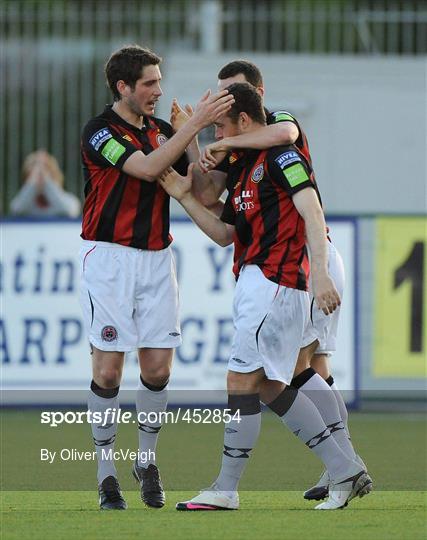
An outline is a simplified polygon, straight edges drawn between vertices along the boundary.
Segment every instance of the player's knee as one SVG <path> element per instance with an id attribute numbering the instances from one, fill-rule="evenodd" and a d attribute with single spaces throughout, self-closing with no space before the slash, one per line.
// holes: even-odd
<path id="1" fill-rule="evenodd" d="M 116 387 L 120 385 L 121 377 L 121 370 L 117 368 L 113 367 L 102 367 L 98 372 L 94 378 L 96 383 L 103 388 L 112 388 Z"/>
<path id="2" fill-rule="evenodd" d="M 295 376 L 304 371 L 310 367 L 310 362 L 307 358 L 303 357 L 299 357 L 297 362 L 295 366 L 294 375 Z"/>
<path id="3" fill-rule="evenodd" d="M 311 361 L 311 366 L 325 381 L 329 377 L 330 373 L 329 371 L 328 356 L 323 354 L 314 354 L 314 355 Z"/>
<path id="4" fill-rule="evenodd" d="M 268 404 L 278 397 L 283 390 L 285 389 L 286 385 L 280 381 L 268 380 L 267 379 L 261 383 L 259 391 L 261 403 Z"/>
<path id="5" fill-rule="evenodd" d="M 294 377 L 298 375 L 310 367 L 312 358 L 318 346 L 318 341 L 316 340 L 309 345 L 305 347 L 300 349 L 294 373 Z"/>
<path id="6" fill-rule="evenodd" d="M 227 377 L 227 387 L 228 393 L 242 392 L 245 393 L 258 393 L 259 391 L 260 380 L 251 373 L 241 373 L 229 371 Z"/>
<path id="7" fill-rule="evenodd" d="M 154 387 L 161 387 L 165 385 L 169 381 L 170 375 L 170 370 L 169 366 L 157 366 L 159 367 L 152 368 L 148 370 L 144 370 L 144 372 L 142 375 L 143 380 L 149 384 Z"/>

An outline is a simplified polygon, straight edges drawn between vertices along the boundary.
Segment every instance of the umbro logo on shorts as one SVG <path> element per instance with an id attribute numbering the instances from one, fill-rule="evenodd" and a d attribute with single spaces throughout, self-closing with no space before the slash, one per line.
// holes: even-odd
<path id="1" fill-rule="evenodd" d="M 181 333 L 174 332 L 170 332 L 169 335 L 175 337 L 179 336 L 180 334 Z"/>
<path id="2" fill-rule="evenodd" d="M 117 340 L 118 336 L 117 329 L 113 326 L 105 326 L 101 331 L 101 337 L 103 341 L 110 342 Z"/>
<path id="3" fill-rule="evenodd" d="M 235 362 L 241 364 L 243 364 L 247 363 L 245 361 L 238 358 L 234 358 L 234 356 L 231 360 Z"/>

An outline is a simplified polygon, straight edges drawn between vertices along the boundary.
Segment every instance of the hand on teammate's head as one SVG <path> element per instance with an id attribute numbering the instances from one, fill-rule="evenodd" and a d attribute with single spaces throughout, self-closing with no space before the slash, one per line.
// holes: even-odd
<path id="1" fill-rule="evenodd" d="M 211 94 L 209 89 L 202 97 L 195 108 L 194 113 L 191 119 L 196 125 L 199 131 L 200 130 L 212 124 L 230 109 L 234 102 L 234 97 L 226 90 L 212 94 Z"/>

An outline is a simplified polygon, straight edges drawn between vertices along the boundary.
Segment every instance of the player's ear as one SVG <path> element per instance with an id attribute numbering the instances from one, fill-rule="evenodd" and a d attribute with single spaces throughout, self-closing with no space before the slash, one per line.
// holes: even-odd
<path id="1" fill-rule="evenodd" d="M 128 89 L 128 85 L 122 80 L 118 80 L 116 84 L 116 87 L 120 95 L 123 96 L 127 94 Z"/>
<path id="2" fill-rule="evenodd" d="M 258 86 L 260 87 L 256 87 L 256 90 L 259 95 L 263 98 L 265 94 L 265 90 L 263 86 Z"/>
<path id="3" fill-rule="evenodd" d="M 245 129 L 248 125 L 250 120 L 249 115 L 245 112 L 243 111 L 239 113 L 239 127 L 243 129 Z"/>

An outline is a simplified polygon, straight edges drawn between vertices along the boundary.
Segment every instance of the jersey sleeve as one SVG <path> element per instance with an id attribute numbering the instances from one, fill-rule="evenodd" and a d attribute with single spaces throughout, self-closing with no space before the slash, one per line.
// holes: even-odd
<path id="1" fill-rule="evenodd" d="M 235 225 L 235 220 L 236 216 L 234 208 L 232 202 L 230 193 L 229 192 L 226 200 L 227 201 L 225 201 L 222 213 L 220 217 L 221 221 L 231 225 Z"/>
<path id="2" fill-rule="evenodd" d="M 269 150 L 267 157 L 267 165 L 270 176 L 273 182 L 283 188 L 291 196 L 308 187 L 314 188 L 314 185 L 310 177 L 311 173 L 309 168 L 302 155 L 292 146 L 286 147 L 275 147 Z"/>
<path id="3" fill-rule="evenodd" d="M 87 124 L 84 129 L 82 135 L 82 150 L 88 156 L 90 160 L 97 164 L 106 168 L 111 167 L 122 169 L 124 163 L 134 152 L 138 150 L 132 143 L 114 133 L 106 121 L 99 119 L 94 119 Z"/>
<path id="4" fill-rule="evenodd" d="M 267 117 L 267 123 L 270 124 L 281 123 L 279 122 L 289 121 L 295 124 L 298 128 L 299 130 L 299 125 L 297 121 L 294 116 L 292 116 L 289 112 L 282 110 L 278 110 L 280 111 L 270 112 Z"/>
<path id="5" fill-rule="evenodd" d="M 284 122 L 291 122 L 295 125 L 298 130 L 298 136 L 294 143 L 298 147 L 296 148 L 302 149 L 306 147 L 306 152 L 309 154 L 308 144 L 306 136 L 304 132 L 296 118 L 288 112 L 284 110 L 280 110 L 275 112 L 270 112 L 267 116 L 267 124 L 269 125 Z"/>

